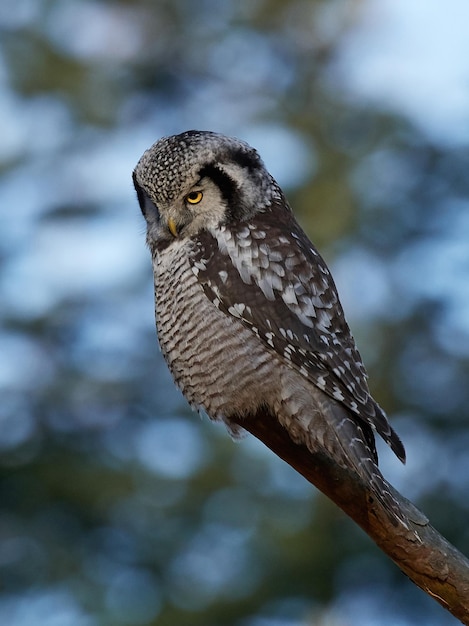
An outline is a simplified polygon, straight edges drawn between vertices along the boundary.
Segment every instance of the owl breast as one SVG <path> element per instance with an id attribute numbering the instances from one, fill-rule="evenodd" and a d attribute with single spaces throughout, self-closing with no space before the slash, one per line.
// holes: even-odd
<path id="1" fill-rule="evenodd" d="M 229 422 L 230 415 L 247 413 L 272 400 L 272 357 L 250 330 L 246 329 L 236 320 L 226 316 L 207 298 L 192 269 L 189 259 L 192 243 L 186 240 L 174 242 L 155 256 L 154 261 L 156 315 L 159 342 L 164 356 L 176 382 L 190 404 L 196 408 L 203 408 L 212 419 L 223 419 Z"/>

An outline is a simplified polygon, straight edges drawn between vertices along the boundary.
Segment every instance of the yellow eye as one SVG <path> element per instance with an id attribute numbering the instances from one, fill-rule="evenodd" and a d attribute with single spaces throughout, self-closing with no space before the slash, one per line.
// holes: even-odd
<path id="1" fill-rule="evenodd" d="M 199 204 L 203 197 L 203 193 L 200 191 L 192 191 L 186 196 L 185 200 L 190 204 Z"/>

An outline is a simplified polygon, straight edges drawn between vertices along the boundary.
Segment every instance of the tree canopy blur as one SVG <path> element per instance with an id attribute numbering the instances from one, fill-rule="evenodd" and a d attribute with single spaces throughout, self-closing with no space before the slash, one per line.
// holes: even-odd
<path id="1" fill-rule="evenodd" d="M 408 449 L 408 465 L 403 469 L 387 450 L 380 448 L 383 474 L 428 514 L 433 524 L 464 553 L 469 554 L 469 385 L 465 384 L 469 371 L 469 44 L 465 30 L 469 9 L 462 0 L 427 4 L 369 0 L 263 0 L 219 3 L 212 0 L 3 0 L 0 9 L 0 304 L 0 622 L 12 626 L 244 626 L 453 624 L 457 621 L 411 584 L 348 518 L 252 437 L 234 445 L 223 428 L 193 414 L 173 385 L 157 346 L 154 327 L 151 264 L 144 242 L 144 226 L 132 188 L 131 172 L 142 152 L 161 136 L 196 128 L 237 135 L 255 146 L 285 191 L 303 225 L 332 268 L 348 319 L 367 366 L 374 396 L 386 410 Z"/>

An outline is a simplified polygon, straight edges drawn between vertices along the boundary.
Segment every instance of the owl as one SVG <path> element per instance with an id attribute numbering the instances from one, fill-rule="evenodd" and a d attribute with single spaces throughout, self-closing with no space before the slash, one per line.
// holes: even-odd
<path id="1" fill-rule="evenodd" d="M 143 154 L 132 175 L 139 202 L 147 227 L 147 243 L 153 259 L 157 332 L 162 353 L 179 388 L 193 408 L 205 411 L 212 420 L 222 420 L 235 435 L 243 418 L 263 410 L 278 421 L 295 443 L 305 445 L 311 452 L 322 451 L 335 463 L 357 474 L 391 510 L 394 504 L 379 469 L 374 434 L 378 433 L 404 463 L 406 450 L 381 409 L 370 395 L 365 369 L 345 318 L 331 272 L 296 220 L 282 190 L 265 167 L 258 153 L 244 141 L 208 131 L 190 131 L 161 139 Z"/>

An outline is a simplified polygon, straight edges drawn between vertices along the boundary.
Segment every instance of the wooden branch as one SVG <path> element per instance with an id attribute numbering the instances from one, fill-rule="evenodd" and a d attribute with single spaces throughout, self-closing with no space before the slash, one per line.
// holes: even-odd
<path id="1" fill-rule="evenodd" d="M 408 521 L 408 529 L 401 523 L 397 524 L 382 504 L 374 497 L 368 486 L 354 473 L 340 467 L 323 454 L 310 452 L 306 447 L 293 442 L 284 428 L 267 413 L 260 413 L 239 419 L 237 423 L 261 441 L 333 501 L 364 530 L 379 547 L 388 555 L 409 578 L 463 623 L 469 626 L 469 560 L 453 546 L 430 525 L 427 518 L 409 501 L 391 487 L 394 496 Z"/>

